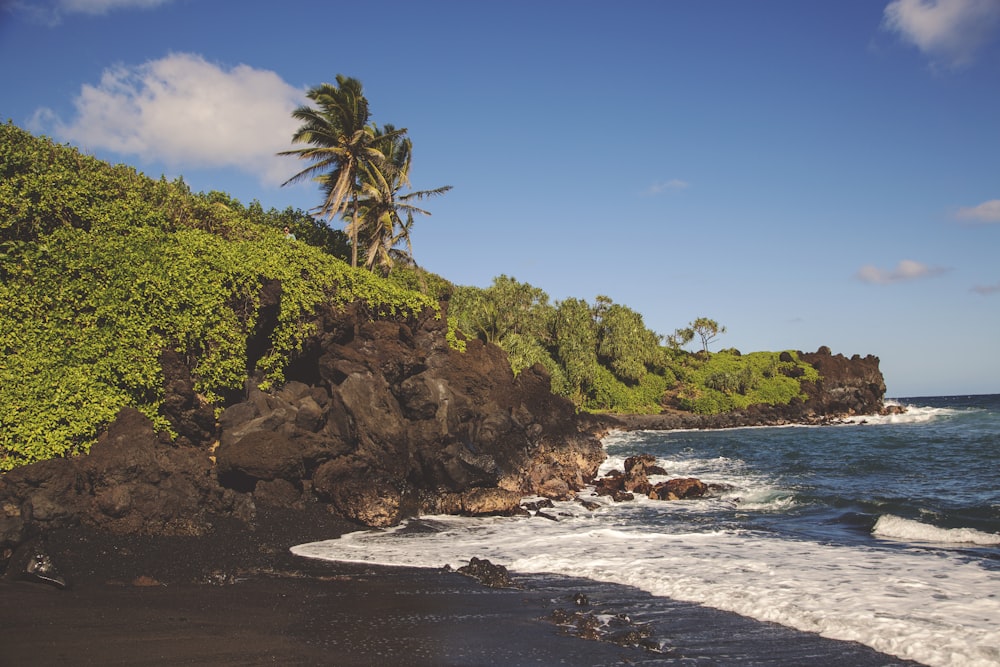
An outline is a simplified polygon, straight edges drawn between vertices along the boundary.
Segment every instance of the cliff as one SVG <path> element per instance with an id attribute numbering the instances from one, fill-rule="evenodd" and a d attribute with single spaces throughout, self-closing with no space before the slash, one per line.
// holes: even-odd
<path id="1" fill-rule="evenodd" d="M 588 420 L 577 418 L 572 403 L 549 392 L 548 378 L 539 367 L 514 376 L 502 350 L 470 340 L 464 353 L 448 348 L 445 321 L 431 312 L 412 320 L 372 319 L 355 307 L 342 310 L 323 308 L 316 315 L 316 331 L 287 373 L 288 382 L 276 392 L 264 393 L 249 381 L 245 399 L 228 407 L 216 421 L 211 407 L 200 402 L 184 362 L 171 352 L 163 356 L 166 396 L 164 410 L 178 436 L 174 439 L 155 433 L 151 421 L 134 409 L 123 409 L 87 456 L 45 461 L 15 469 L 0 477 L 0 566 L 29 538 L 75 525 L 114 535 L 207 535 L 221 521 L 236 520 L 252 530 L 260 514 L 274 508 L 305 512 L 321 508 L 362 525 L 387 526 L 418 513 L 505 514 L 517 512 L 525 494 L 569 499 L 594 476 L 605 454 Z M 265 340 L 277 310 L 266 306 L 281 296 L 272 283 L 256 335 Z"/>
<path id="2" fill-rule="evenodd" d="M 7 573 L 23 566 L 25 545 L 52 531 L 79 526 L 105 535 L 204 536 L 224 523 L 255 531 L 261 516 L 284 512 L 285 538 L 295 542 L 295 524 L 319 515 L 342 517 L 360 525 L 387 526 L 421 513 L 518 514 L 521 497 L 534 494 L 557 499 L 570 498 L 593 479 L 604 455 L 598 436 L 612 428 L 704 427 L 709 422 L 695 415 L 668 414 L 625 420 L 576 414 L 571 402 L 550 393 L 548 377 L 539 365 L 514 376 L 504 353 L 497 347 L 470 340 L 464 353 L 449 348 L 444 320 L 430 311 L 415 319 L 373 319 L 356 306 L 345 309 L 321 308 L 315 315 L 315 332 L 286 372 L 287 383 L 268 394 L 249 381 L 244 397 L 218 416 L 196 396 L 186 363 L 174 353 L 163 354 L 166 398 L 163 409 L 176 434 L 174 438 L 155 433 L 151 421 L 134 409 L 123 409 L 87 456 L 45 461 L 12 470 L 0 477 L 0 568 L 11 560 Z M 809 398 L 779 411 L 763 410 L 715 418 L 714 426 L 801 420 L 879 410 L 885 389 L 876 357 L 849 359 L 823 351 L 801 356 L 819 369 L 823 379 L 807 387 Z M 267 285 L 256 339 L 266 340 L 275 321 L 281 286 Z M 310 530 L 303 526 L 299 542 Z"/>

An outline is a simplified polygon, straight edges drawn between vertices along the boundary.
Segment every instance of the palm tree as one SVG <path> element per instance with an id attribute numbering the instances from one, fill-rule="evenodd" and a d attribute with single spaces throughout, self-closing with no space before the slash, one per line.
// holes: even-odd
<path id="1" fill-rule="evenodd" d="M 308 143 L 308 147 L 283 152 L 279 155 L 293 155 L 313 163 L 287 180 L 284 185 L 310 177 L 321 183 L 324 194 L 324 203 L 315 209 L 330 220 L 339 213 L 346 214 L 350 199 L 354 213 L 353 218 L 357 220 L 359 175 L 363 171 L 376 172 L 386 160 L 377 147 L 375 126 L 369 124 L 369 111 L 368 102 L 363 93 L 361 81 L 337 74 L 337 85 L 325 83 L 309 90 L 307 96 L 317 107 L 305 105 L 298 108 L 291 115 L 303 123 L 292 137 L 292 143 Z M 355 224 L 350 231 L 352 246 L 352 266 L 357 267 L 358 228 Z M 401 138 L 406 133 L 406 129 L 392 131 Z"/>
<path id="2" fill-rule="evenodd" d="M 388 274 L 395 262 L 400 260 L 412 262 L 412 248 L 410 236 L 415 214 L 430 215 L 428 211 L 415 206 L 412 202 L 449 191 L 452 186 L 445 186 L 435 189 L 399 194 L 404 187 L 408 186 L 413 143 L 388 123 L 384 128 L 375 130 L 375 145 L 385 159 L 379 164 L 367 164 L 360 173 L 360 199 L 348 227 L 357 235 L 362 235 L 366 251 L 365 267 L 372 271 L 377 263 L 384 273 Z"/>

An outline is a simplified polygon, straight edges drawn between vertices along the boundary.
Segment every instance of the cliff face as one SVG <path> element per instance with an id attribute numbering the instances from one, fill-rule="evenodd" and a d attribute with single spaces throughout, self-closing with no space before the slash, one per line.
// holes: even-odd
<path id="1" fill-rule="evenodd" d="M 863 357 L 855 355 L 849 359 L 840 354 L 832 355 L 828 348 L 823 347 L 814 353 L 799 353 L 799 358 L 815 367 L 821 376 L 819 382 L 804 382 L 804 390 L 808 397 L 798 413 L 802 417 L 832 417 L 871 414 L 875 414 L 882 410 L 886 387 L 883 376 L 879 368 L 880 358 L 870 355 Z"/>
<path id="2" fill-rule="evenodd" d="M 448 348 L 445 321 L 430 314 L 411 321 L 371 320 L 360 312 L 327 310 L 317 313 L 316 332 L 287 372 L 288 383 L 278 391 L 267 395 L 250 382 L 244 400 L 227 408 L 217 423 L 210 407 L 199 402 L 185 364 L 171 352 L 163 355 L 166 397 L 163 408 L 178 435 L 173 441 L 155 433 L 149 420 L 133 409 L 123 410 L 86 457 L 45 461 L 0 475 L 0 566 L 27 537 L 67 526 L 81 525 L 114 534 L 197 535 L 208 533 L 217 519 L 237 519 L 251 528 L 259 511 L 276 507 L 314 510 L 323 504 L 334 514 L 368 525 L 385 527 L 417 513 L 516 513 L 525 494 L 568 499 L 594 476 L 604 456 L 599 440 L 576 416 L 572 403 L 549 393 L 548 376 L 540 369 L 528 369 L 515 378 L 502 350 L 472 340 L 463 354 Z M 264 337 L 274 310 L 263 313 L 259 336 Z"/>
<path id="3" fill-rule="evenodd" d="M 287 374 L 289 381 L 276 395 L 265 395 L 251 387 L 247 400 L 227 409 L 220 419 L 221 435 L 217 455 L 219 479 L 227 487 L 251 492 L 265 503 L 278 493 L 282 502 L 300 502 L 312 494 L 342 515 L 370 525 L 388 525 L 414 513 L 501 513 L 515 511 L 522 496 L 534 493 L 555 498 L 569 497 L 593 476 L 604 455 L 598 440 L 578 428 L 573 404 L 550 393 L 548 379 L 541 370 L 529 369 L 515 378 L 501 349 L 471 340 L 463 354 L 447 347 L 445 321 L 427 315 L 414 322 L 371 321 L 352 312 L 326 310 L 319 315 L 319 335 L 309 342 Z"/>
<path id="4" fill-rule="evenodd" d="M 571 402 L 550 393 L 548 375 L 538 366 L 514 377 L 501 349 L 472 340 L 464 353 L 448 348 L 445 321 L 428 314 L 412 320 L 373 320 L 358 311 L 325 309 L 316 315 L 316 332 L 286 373 L 288 382 L 276 392 L 263 393 L 251 381 L 242 400 L 228 407 L 217 421 L 211 408 L 198 400 L 186 365 L 172 352 L 163 355 L 166 397 L 163 409 L 178 436 L 172 440 L 154 432 L 151 422 L 134 409 L 124 409 L 87 456 L 41 462 L 0 475 L 0 568 L 29 537 L 74 525 L 118 535 L 204 535 L 219 521 L 236 522 L 252 530 L 258 516 L 281 510 L 315 517 L 317 508 L 364 525 L 386 526 L 420 513 L 504 514 L 517 512 L 525 494 L 567 499 L 592 480 L 605 455 L 597 435 L 610 428 L 714 427 L 813 420 L 846 414 L 878 412 L 885 389 L 876 357 L 846 359 L 823 350 L 801 357 L 818 368 L 823 380 L 805 387 L 810 399 L 788 406 L 710 418 L 688 414 L 659 415 L 622 420 L 577 415 Z M 262 308 L 258 337 L 265 341 L 278 308 Z M 280 288 L 270 285 L 268 303 L 280 301 Z M 258 341 L 250 341 L 250 351 L 262 349 Z"/>

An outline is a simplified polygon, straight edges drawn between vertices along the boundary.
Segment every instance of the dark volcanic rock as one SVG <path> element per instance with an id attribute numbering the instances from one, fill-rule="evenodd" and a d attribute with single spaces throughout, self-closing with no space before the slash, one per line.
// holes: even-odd
<path id="1" fill-rule="evenodd" d="M 597 438 L 579 426 L 571 403 L 550 393 L 548 377 L 540 367 L 528 369 L 515 378 L 501 349 L 470 340 L 464 353 L 451 350 L 445 342 L 446 322 L 429 314 L 411 321 L 358 320 L 352 311 L 325 310 L 320 315 L 323 333 L 306 344 L 302 357 L 316 360 L 311 366 L 299 362 L 288 371 L 290 382 L 279 392 L 267 395 L 250 386 L 246 400 L 227 409 L 221 418 L 220 445 L 217 452 L 219 480 L 235 490 L 252 490 L 259 482 L 276 480 L 307 481 L 319 499 L 330 504 L 337 513 L 369 525 L 389 525 L 416 513 L 512 514 L 519 511 L 520 497 L 530 494 L 569 499 L 592 478 L 604 455 Z"/>
<path id="2" fill-rule="evenodd" d="M 702 497 L 708 492 L 709 488 L 704 482 L 695 478 L 678 478 L 656 484 L 648 494 L 650 498 L 662 500 L 673 500 Z"/>
<path id="3" fill-rule="evenodd" d="M 52 460 L 12 470 L 0 477 L 0 499 L 5 513 L 0 523 L 23 526 L 21 538 L 33 529 L 48 530 L 78 523 L 120 534 L 200 535 L 210 528 L 212 515 L 235 515 L 249 519 L 254 511 L 250 499 L 220 486 L 216 481 L 211 460 L 206 450 L 190 447 L 174 447 L 157 436 L 149 419 L 134 409 L 125 408 L 87 455 L 71 459 Z M 9 549 L 17 541 L 12 534 L 5 545 Z M 9 533 L 0 528 L 0 536 Z"/>
<path id="4" fill-rule="evenodd" d="M 709 424 L 699 415 L 660 415 L 630 422 L 577 414 L 571 402 L 550 393 L 548 373 L 539 365 L 513 376 L 506 355 L 497 347 L 470 340 L 464 353 L 449 348 L 446 319 L 430 311 L 414 318 L 372 319 L 356 305 L 344 309 L 322 308 L 315 315 L 315 332 L 286 370 L 286 385 L 266 393 L 252 379 L 219 418 L 197 393 L 183 358 L 169 351 L 160 357 L 164 373 L 163 411 L 177 437 L 155 433 L 151 420 L 132 408 L 123 409 L 87 456 L 42 462 L 0 474 L 0 569 L 46 533 L 81 528 L 118 536 L 199 536 L 211 534 L 222 523 L 259 530 L 261 512 L 289 511 L 311 516 L 334 516 L 369 525 L 386 526 L 420 513 L 525 514 L 519 500 L 528 495 L 569 501 L 592 479 L 605 456 L 598 437 L 612 427 L 660 428 L 730 426 L 877 411 L 885 390 L 875 357 L 845 359 L 823 351 L 802 357 L 818 368 L 823 379 L 806 387 L 810 398 L 777 413 L 761 412 L 717 417 Z M 627 472 L 599 481 L 597 489 L 618 501 L 655 492 L 647 476 L 661 473 L 651 457 L 629 461 Z M 280 313 L 281 285 L 272 281 L 265 286 L 257 327 L 247 342 L 251 364 L 265 352 L 268 335 Z M 33 569 L 45 570 L 38 551 Z"/>
<path id="5" fill-rule="evenodd" d="M 488 560 L 472 557 L 469 564 L 458 568 L 457 572 L 470 576 L 478 580 L 485 585 L 492 588 L 508 588 L 513 587 L 513 583 L 506 568 L 503 566 L 494 564 Z"/>
<path id="6" fill-rule="evenodd" d="M 449 349 L 445 319 L 430 312 L 414 319 L 371 320 L 355 306 L 342 310 L 322 308 L 316 316 L 316 332 L 286 371 L 287 384 L 268 394 L 249 381 L 244 395 L 228 407 L 216 423 L 213 411 L 195 392 L 191 376 L 180 355 L 165 352 L 161 359 L 165 376 L 163 411 L 178 436 L 175 440 L 154 432 L 151 421 L 134 409 L 123 409 L 87 456 L 41 462 L 0 475 L 0 570 L 21 544 L 53 530 L 79 526 L 119 535 L 206 535 L 219 520 L 243 522 L 253 531 L 257 507 L 305 508 L 325 504 L 332 514 L 369 525 L 386 526 L 422 512 L 481 514 L 523 514 L 519 499 L 528 494 L 567 500 L 591 480 L 604 457 L 594 422 L 577 418 L 573 404 L 550 393 L 548 376 L 541 367 L 526 369 L 515 379 L 505 354 L 497 347 L 470 340 L 464 353 Z M 253 357 L 263 354 L 262 343 L 280 305 L 280 284 L 269 283 L 259 326 L 248 343 Z"/>

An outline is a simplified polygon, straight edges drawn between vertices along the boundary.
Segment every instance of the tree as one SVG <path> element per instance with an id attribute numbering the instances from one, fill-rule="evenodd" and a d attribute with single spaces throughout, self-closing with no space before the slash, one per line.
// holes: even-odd
<path id="1" fill-rule="evenodd" d="M 719 325 L 716 321 L 703 317 L 699 317 L 689 325 L 691 329 L 701 339 L 703 351 L 708 352 L 708 344 L 713 341 L 720 335 L 726 332 L 726 328 Z"/>
<path id="2" fill-rule="evenodd" d="M 600 366 L 597 356 L 597 331 L 593 310 L 583 299 L 567 298 L 557 304 L 552 321 L 552 337 L 557 359 L 565 371 L 567 395 L 578 404 L 582 404 L 586 395 L 590 392 L 600 373 Z"/>
<path id="3" fill-rule="evenodd" d="M 642 379 L 648 371 L 647 367 L 655 363 L 658 357 L 660 337 L 646 327 L 640 314 L 623 305 L 615 304 L 607 296 L 598 296 L 596 300 L 595 313 L 597 328 L 597 353 L 602 362 L 609 366 L 616 377 L 623 382 L 635 383 Z"/>
<path id="4" fill-rule="evenodd" d="M 377 264 L 387 276 L 396 261 L 412 262 L 413 256 L 410 236 L 415 214 L 430 215 L 427 211 L 410 203 L 450 191 L 451 185 L 429 190 L 399 194 L 408 185 L 413 142 L 398 133 L 392 125 L 386 125 L 382 130 L 376 130 L 375 145 L 385 158 L 381 168 L 366 164 L 360 172 L 360 195 L 356 218 L 350 220 L 349 229 L 353 230 L 357 226 L 357 235 L 366 250 L 365 267 L 372 271 Z"/>
<path id="5" fill-rule="evenodd" d="M 520 283 L 514 278 L 500 274 L 489 288 L 460 287 L 456 289 L 450 302 L 449 312 L 458 318 L 460 329 L 487 342 L 496 344 L 510 334 L 530 336 L 545 341 L 552 309 L 548 302 L 548 295 L 542 290 L 527 283 Z"/>
<path id="6" fill-rule="evenodd" d="M 679 350 L 693 340 L 695 333 L 693 329 L 689 327 L 685 328 L 678 328 L 674 333 L 667 336 L 666 339 L 667 345 L 674 350 Z"/>
<path id="7" fill-rule="evenodd" d="M 291 115 L 303 123 L 292 137 L 292 143 L 307 143 L 311 146 L 278 153 L 282 155 L 293 155 L 313 163 L 287 180 L 284 185 L 310 178 L 320 183 L 324 193 L 324 203 L 316 209 L 329 220 L 346 210 L 350 202 L 354 220 L 358 219 L 359 174 L 364 170 L 380 170 L 385 165 L 385 157 L 376 145 L 391 139 L 386 134 L 378 138 L 375 127 L 369 123 L 369 106 L 359 80 L 337 74 L 337 85 L 324 83 L 308 91 L 307 96 L 317 107 L 305 105 L 298 108 Z M 352 266 L 357 267 L 358 224 L 350 227 L 352 247 Z M 392 130 L 395 135 L 404 136 L 406 129 Z"/>

